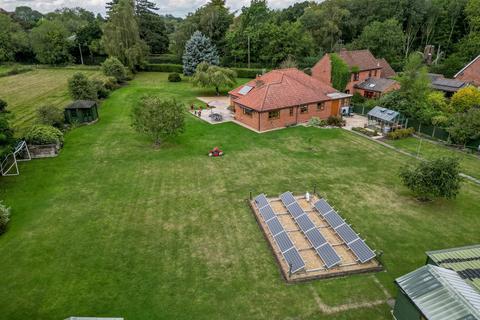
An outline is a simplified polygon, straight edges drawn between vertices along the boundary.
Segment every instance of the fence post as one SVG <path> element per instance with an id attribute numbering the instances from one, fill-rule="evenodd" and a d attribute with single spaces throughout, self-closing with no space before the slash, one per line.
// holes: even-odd
<path id="1" fill-rule="evenodd" d="M 436 138 L 435 137 L 436 126 L 434 126 L 432 133 L 432 138 Z"/>
<path id="2" fill-rule="evenodd" d="M 419 124 L 418 133 L 421 134 L 421 127 L 422 123 L 420 122 Z"/>
<path id="3" fill-rule="evenodd" d="M 365 107 L 366 106 L 362 106 L 362 115 L 366 114 L 364 113 Z"/>

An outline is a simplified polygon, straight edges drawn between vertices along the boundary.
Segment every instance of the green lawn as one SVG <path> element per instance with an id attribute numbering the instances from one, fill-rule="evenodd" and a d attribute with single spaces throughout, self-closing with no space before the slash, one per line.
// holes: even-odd
<path id="1" fill-rule="evenodd" d="M 66 136 L 65 148 L 58 158 L 22 163 L 20 177 L 1 178 L 0 198 L 14 209 L 9 231 L 0 238 L 0 314 L 3 319 L 62 319 L 68 316 L 121 316 L 128 320 L 175 319 L 392 319 L 388 305 L 384 304 L 326 315 L 320 312 L 318 298 L 331 307 L 354 303 L 367 303 L 385 298 L 382 286 L 395 295 L 393 279 L 426 263 L 424 251 L 479 242 L 480 210 L 480 187 L 467 182 L 457 200 L 418 203 L 400 183 L 397 172 L 402 165 L 412 159 L 344 130 L 297 127 L 259 135 L 235 124 L 209 125 L 189 115 L 185 133 L 155 150 L 147 138 L 136 133 L 130 127 L 129 111 L 143 94 L 155 94 L 164 97 L 174 97 L 188 103 L 209 93 L 191 87 L 188 82 L 169 84 L 164 73 L 146 73 L 138 75 L 130 85 L 117 91 L 101 105 L 99 123 L 75 129 Z M 250 192 L 276 195 L 287 190 L 299 193 L 311 190 L 314 184 L 341 212 L 374 249 L 383 251 L 386 272 L 291 285 L 284 282 L 272 255 L 245 200 Z M 205 153 L 216 145 L 227 152 L 224 158 L 208 158 Z"/>
<path id="2" fill-rule="evenodd" d="M 440 157 L 455 157 L 459 159 L 461 164 L 461 168 L 464 173 L 474 177 L 480 180 L 480 158 L 476 156 L 451 149 L 445 146 L 444 146 L 430 142 L 428 140 L 411 137 L 411 138 L 396 140 L 388 140 L 387 143 L 398 148 L 419 156 L 428 160 Z"/>
<path id="3" fill-rule="evenodd" d="M 6 101 L 9 105 L 9 109 L 15 116 L 12 122 L 18 136 L 21 136 L 25 129 L 35 121 L 36 111 L 37 108 L 44 105 L 51 105 L 59 107 L 64 107 L 72 100 L 68 94 L 67 83 L 68 79 L 76 72 L 81 72 L 85 73 L 89 76 L 98 78 L 102 76 L 98 70 L 92 69 L 84 69 L 66 68 L 64 69 L 38 69 L 25 73 L 0 78 L 0 98 Z M 0 69 L 7 66 L 0 66 Z"/>

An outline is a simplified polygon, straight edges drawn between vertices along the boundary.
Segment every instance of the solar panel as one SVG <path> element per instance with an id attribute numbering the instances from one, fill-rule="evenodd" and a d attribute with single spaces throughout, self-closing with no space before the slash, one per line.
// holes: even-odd
<path id="1" fill-rule="evenodd" d="M 376 256 L 375 254 L 362 239 L 358 239 L 353 242 L 349 244 L 349 247 L 361 263 L 364 263 L 369 261 L 375 257 Z"/>
<path id="2" fill-rule="evenodd" d="M 246 85 L 244 86 L 239 90 L 239 94 L 244 95 L 248 94 L 253 88 L 253 87 Z"/>
<path id="3" fill-rule="evenodd" d="M 324 215 L 333 210 L 333 208 L 323 199 L 321 199 L 314 204 L 314 205 L 317 210 L 323 215 Z"/>
<path id="4" fill-rule="evenodd" d="M 319 230 L 315 228 L 305 233 L 305 234 L 314 248 L 317 248 L 325 243 L 326 243 L 326 241 L 324 237 L 322 235 Z"/>
<path id="5" fill-rule="evenodd" d="M 295 248 L 291 248 L 291 249 L 283 253 L 284 258 L 291 267 L 290 272 L 294 273 L 304 268 L 305 267 L 305 263 L 301 257 L 297 249 Z"/>
<path id="6" fill-rule="evenodd" d="M 266 222 L 267 225 L 272 235 L 274 236 L 285 230 L 284 229 L 283 226 L 282 226 L 277 217 L 275 217 Z"/>
<path id="7" fill-rule="evenodd" d="M 265 221 L 267 221 L 276 216 L 273 210 L 270 205 L 267 205 L 265 206 L 259 210 L 260 213 L 264 220 Z"/>
<path id="8" fill-rule="evenodd" d="M 347 223 L 344 224 L 336 228 L 335 230 L 337 233 L 347 245 L 349 243 L 359 238 L 357 234 L 355 232 Z"/>
<path id="9" fill-rule="evenodd" d="M 332 228 L 335 228 L 345 223 L 343 219 L 334 211 L 331 211 L 331 212 L 325 215 L 324 217 L 328 223 Z"/>
<path id="10" fill-rule="evenodd" d="M 258 209 L 259 209 L 269 204 L 267 199 L 265 195 L 264 194 L 260 194 L 254 199 Z"/>
<path id="11" fill-rule="evenodd" d="M 288 207 L 287 205 L 287 209 L 292 216 L 296 219 L 300 216 L 306 213 L 304 211 L 297 202 L 293 202 L 295 203 L 291 203 Z"/>
<path id="12" fill-rule="evenodd" d="M 308 216 L 309 215 L 304 214 L 296 219 L 296 221 L 302 231 L 305 233 L 310 230 L 314 228 L 315 228 L 315 226 Z"/>
<path id="13" fill-rule="evenodd" d="M 281 195 L 280 194 L 280 198 L 283 204 L 286 206 L 290 205 L 292 203 L 296 202 L 296 201 L 292 193 L 290 192 L 286 192 Z"/>
<path id="14" fill-rule="evenodd" d="M 330 244 L 327 243 L 316 249 L 317 252 L 320 257 L 324 263 L 326 268 L 331 268 L 337 265 L 341 262 L 341 259 Z"/>
<path id="15" fill-rule="evenodd" d="M 283 231 L 274 237 L 275 240 L 279 248 L 282 253 L 288 250 L 294 246 L 288 235 L 285 231 Z"/>

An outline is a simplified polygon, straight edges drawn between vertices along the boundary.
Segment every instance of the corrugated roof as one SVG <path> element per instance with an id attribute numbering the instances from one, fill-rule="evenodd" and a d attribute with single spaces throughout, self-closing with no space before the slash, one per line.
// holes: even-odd
<path id="1" fill-rule="evenodd" d="M 391 79 L 381 78 L 368 78 L 363 82 L 356 85 L 354 86 L 357 88 L 364 90 L 383 93 L 394 85 L 397 84 L 397 81 Z"/>
<path id="2" fill-rule="evenodd" d="M 477 291 L 466 282 L 454 271 L 431 265 L 426 265 L 414 271 L 395 280 L 398 285 L 425 316 L 428 320 L 480 320 L 480 293 Z"/>
<path id="3" fill-rule="evenodd" d="M 274 70 L 261 76 L 245 85 L 230 91 L 229 94 L 239 98 L 234 101 L 243 106 L 259 111 L 268 111 L 288 107 L 327 101 L 333 99 L 327 95 L 338 91 L 326 84 L 314 78 L 295 68 Z M 249 86 L 253 88 L 247 93 L 243 95 L 240 93 L 245 86 Z"/>
<path id="4" fill-rule="evenodd" d="M 368 114 L 368 116 L 374 117 L 378 119 L 380 119 L 387 122 L 394 122 L 396 119 L 400 114 L 396 111 L 388 109 L 379 106 L 375 106 Z"/>
<path id="5" fill-rule="evenodd" d="M 480 243 L 475 245 L 434 251 L 430 251 L 425 254 L 438 266 L 456 271 L 463 278 L 471 282 L 473 286 L 477 288 L 480 292 Z"/>

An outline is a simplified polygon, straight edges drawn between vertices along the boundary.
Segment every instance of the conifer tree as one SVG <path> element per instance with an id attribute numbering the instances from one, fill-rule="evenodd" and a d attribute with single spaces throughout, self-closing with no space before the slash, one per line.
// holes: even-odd
<path id="1" fill-rule="evenodd" d="M 185 51 L 183 57 L 183 67 L 185 75 L 190 76 L 194 74 L 198 65 L 203 62 L 205 62 L 211 65 L 219 65 L 219 57 L 215 46 L 208 37 L 204 36 L 200 31 L 196 31 L 192 36 L 185 46 Z"/>

